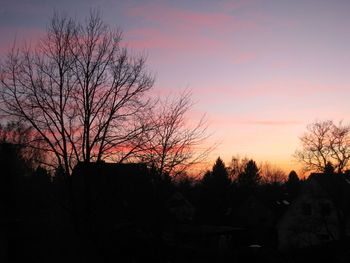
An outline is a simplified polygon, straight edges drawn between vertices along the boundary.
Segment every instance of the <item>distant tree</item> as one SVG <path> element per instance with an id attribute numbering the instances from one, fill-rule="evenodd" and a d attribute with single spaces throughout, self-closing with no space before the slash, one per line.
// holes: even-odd
<path id="1" fill-rule="evenodd" d="M 44 38 L 32 49 L 28 47 L 21 49 L 14 48 L 9 53 L 6 60 L 1 66 L 0 76 L 1 94 L 2 99 L 1 108 L 6 115 L 23 120 L 36 132 L 41 141 L 41 149 L 51 156 L 52 160 L 49 164 L 56 168 L 61 166 L 68 175 L 78 161 L 88 162 L 100 160 L 106 158 L 116 157 L 116 161 L 124 160 L 126 156 L 131 156 L 130 151 L 136 148 L 128 146 L 131 141 L 139 142 L 140 135 L 147 129 L 144 111 L 148 106 L 148 100 L 145 94 L 153 85 L 154 79 L 146 69 L 144 57 L 131 55 L 121 44 L 122 34 L 120 30 L 111 28 L 103 22 L 99 13 L 92 11 L 84 24 L 79 23 L 74 20 L 55 14 L 51 20 Z"/>
<path id="2" fill-rule="evenodd" d="M 233 181 L 237 179 L 238 175 L 242 173 L 244 170 L 249 160 L 247 157 L 241 157 L 239 154 L 232 156 L 231 161 L 228 167 L 228 171 L 230 176 Z"/>
<path id="3" fill-rule="evenodd" d="M 190 200 L 198 198 L 198 191 L 196 191 L 200 181 L 197 179 L 199 178 L 185 173 L 183 173 L 179 175 L 173 181 L 175 185 L 177 190 L 183 194 Z"/>
<path id="4" fill-rule="evenodd" d="M 186 173 L 183 173 L 178 176 L 177 177 L 174 181 L 176 185 L 180 188 L 190 188 L 197 184 L 198 182 L 198 178 L 194 176 L 190 175 Z"/>
<path id="5" fill-rule="evenodd" d="M 8 143 L 13 145 L 13 147 L 17 149 L 17 152 L 29 168 L 30 167 L 34 168 L 36 167 L 45 161 L 45 157 L 44 153 L 40 149 L 40 141 L 34 133 L 34 129 L 30 126 L 26 125 L 20 121 L 9 121 L 6 123 L 0 124 L 0 144 Z"/>
<path id="6" fill-rule="evenodd" d="M 224 163 L 220 157 L 218 157 L 218 158 L 213 166 L 212 170 L 207 172 L 204 176 L 202 180 L 202 183 L 211 187 L 215 188 L 219 190 L 225 190 L 231 183 L 231 181 L 229 177 L 228 171 Z"/>
<path id="7" fill-rule="evenodd" d="M 243 172 L 238 176 L 237 181 L 238 185 L 248 187 L 253 187 L 259 184 L 261 180 L 260 170 L 257 166 L 255 162 L 256 161 L 251 160 L 249 161 L 248 161 Z"/>
<path id="8" fill-rule="evenodd" d="M 280 184 L 284 183 L 286 179 L 286 175 L 284 171 L 277 167 L 270 164 L 271 163 L 265 162 L 260 167 L 261 180 L 263 183 L 270 184 Z"/>
<path id="9" fill-rule="evenodd" d="M 230 184 L 230 181 L 227 169 L 224 162 L 223 161 L 219 156 L 215 163 L 212 169 L 212 176 L 218 178 L 218 180 L 222 181 L 224 185 L 225 184 Z"/>
<path id="10" fill-rule="evenodd" d="M 204 185 L 209 183 L 212 179 L 212 174 L 210 170 L 207 170 L 204 174 L 202 179 L 201 181 L 203 185 L 204 183 Z"/>
<path id="11" fill-rule="evenodd" d="M 304 171 L 319 171 L 324 172 L 328 162 L 332 163 L 336 172 L 341 173 L 348 167 L 348 163 L 350 159 L 350 125 L 343 125 L 342 123 L 336 124 L 329 120 L 325 121 L 317 121 L 308 125 L 306 133 L 300 137 L 301 148 L 295 152 L 295 158 L 304 165 Z"/>
<path id="12" fill-rule="evenodd" d="M 188 115 L 193 105 L 191 98 L 191 93 L 185 92 L 178 97 L 172 99 L 168 98 L 159 101 L 150 113 L 148 117 L 151 129 L 145 135 L 148 137 L 142 141 L 145 143 L 139 145 L 141 150 L 139 154 L 141 161 L 148 163 L 154 166 L 160 174 L 165 173 L 174 176 L 184 173 L 189 167 L 202 161 L 206 158 L 212 147 L 204 148 L 200 147 L 208 137 L 206 130 L 207 127 L 203 116 L 197 123 L 189 124 L 189 119 Z"/>
<path id="13" fill-rule="evenodd" d="M 18 145 L 24 145 L 28 143 L 30 133 L 33 129 L 30 127 L 25 127 L 22 122 L 16 121 L 9 121 L 9 122 L 1 124 L 0 122 L 0 143 L 10 143 Z"/>
<path id="14" fill-rule="evenodd" d="M 287 191 L 293 195 L 295 195 L 297 192 L 300 184 L 300 180 L 297 174 L 293 169 L 289 174 L 285 186 L 286 184 L 286 187 Z"/>
<path id="15" fill-rule="evenodd" d="M 287 182 L 290 183 L 298 183 L 300 180 L 297 174 L 293 169 L 289 174 L 288 177 Z"/>
<path id="16" fill-rule="evenodd" d="M 201 191 L 201 201 L 200 205 L 203 209 L 198 209 L 204 212 L 205 223 L 215 224 L 222 223 L 225 217 L 225 213 L 229 206 L 231 200 L 230 199 L 231 181 L 227 169 L 223 160 L 219 157 L 215 162 L 211 170 L 207 172 L 204 176 L 201 181 L 200 187 Z"/>

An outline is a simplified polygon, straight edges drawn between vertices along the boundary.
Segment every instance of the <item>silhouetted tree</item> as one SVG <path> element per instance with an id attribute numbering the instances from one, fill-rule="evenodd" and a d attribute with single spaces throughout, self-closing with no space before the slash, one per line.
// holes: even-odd
<path id="1" fill-rule="evenodd" d="M 231 181 L 226 167 L 224 163 L 220 157 L 216 161 L 211 171 L 207 171 L 203 177 L 201 181 L 201 189 L 202 191 L 200 213 L 203 213 L 204 223 L 221 223 L 225 216 L 225 211 L 227 210 L 229 202 L 229 196 Z"/>
<path id="2" fill-rule="evenodd" d="M 202 183 L 211 187 L 215 188 L 221 191 L 225 190 L 231 183 L 227 169 L 224 163 L 220 157 L 218 157 L 218 158 L 213 166 L 212 171 L 207 171 L 202 180 Z"/>
<path id="3" fill-rule="evenodd" d="M 290 183 L 298 183 L 300 180 L 297 174 L 294 170 L 293 170 L 289 173 L 287 182 Z"/>
<path id="4" fill-rule="evenodd" d="M 260 173 L 260 171 L 255 162 L 256 161 L 251 160 L 249 161 L 248 161 L 243 172 L 238 176 L 237 181 L 238 185 L 246 187 L 252 187 L 257 186 L 260 182 L 261 178 Z"/>
<path id="5" fill-rule="evenodd" d="M 230 176 L 233 181 L 237 179 L 238 175 L 242 173 L 244 170 L 248 161 L 249 161 L 249 158 L 245 157 L 243 159 L 240 155 L 236 154 L 238 155 L 232 156 L 231 161 L 228 167 L 228 171 Z"/>
<path id="6" fill-rule="evenodd" d="M 34 48 L 13 49 L 8 55 L 6 60 L 1 66 L 0 78 L 2 102 L 1 107 L 6 114 L 26 121 L 36 132 L 42 143 L 41 149 L 49 154 L 53 160 L 50 164 L 56 167 L 61 166 L 68 174 L 77 161 L 89 162 L 95 160 L 100 160 L 105 157 L 117 156 L 117 160 L 121 160 L 125 155 L 130 156 L 130 150 L 136 148 L 127 146 L 132 141 L 139 138 L 146 128 L 143 111 L 148 105 L 148 101 L 144 95 L 153 85 L 154 79 L 146 70 L 144 56 L 136 57 L 129 54 L 127 50 L 121 46 L 122 34 L 120 30 L 112 29 L 103 22 L 98 12 L 91 12 L 84 25 L 74 20 L 55 14 L 51 20 L 46 35 Z"/>
<path id="7" fill-rule="evenodd" d="M 293 169 L 289 174 L 285 185 L 288 192 L 294 196 L 297 192 L 300 184 L 300 180 L 297 174 Z"/>
<path id="8" fill-rule="evenodd" d="M 208 184 L 209 184 L 209 183 L 212 179 L 212 174 L 210 170 L 207 170 L 203 176 L 202 181 L 201 179 L 201 183 L 205 185 Z"/>
<path id="9" fill-rule="evenodd" d="M 38 138 L 34 135 L 32 127 L 26 125 L 20 121 L 9 121 L 6 123 L 0 124 L 0 143 L 5 143 L 12 144 L 17 150 L 17 152 L 20 156 L 26 163 L 27 166 L 34 168 L 45 161 L 44 153 L 40 149 L 40 145 L 38 141 Z"/>
<path id="10" fill-rule="evenodd" d="M 337 126 L 333 121 L 327 120 L 325 121 L 317 121 L 307 126 L 307 132 L 300 137 L 301 149 L 296 151 L 295 158 L 302 163 L 306 171 L 319 171 L 324 172 L 328 162 L 331 162 L 334 166 L 336 172 L 341 173 L 348 165 L 350 157 L 350 125 L 342 125 L 341 121 Z"/>
<path id="11" fill-rule="evenodd" d="M 206 124 L 203 117 L 196 123 L 192 126 L 188 124 L 188 115 L 193 104 L 191 98 L 191 93 L 185 92 L 178 97 L 171 99 L 160 100 L 148 117 L 151 123 L 151 129 L 145 134 L 147 138 L 141 146 L 140 158 L 142 162 L 150 163 L 155 167 L 159 174 L 166 173 L 172 176 L 182 173 L 191 166 L 202 161 L 208 154 L 212 150 L 211 146 L 200 151 L 199 147 L 208 137 L 206 130 Z"/>
<path id="12" fill-rule="evenodd" d="M 21 194 L 18 186 L 22 184 L 23 179 L 26 175 L 30 174 L 30 170 L 26 164 L 20 152 L 20 147 L 15 144 L 2 142 L 0 145 L 0 152 L 1 182 L 1 188 L 0 195 L 5 202 L 0 204 L 11 210 L 15 204 L 14 203 L 19 194 Z"/>
<path id="13" fill-rule="evenodd" d="M 192 187 L 198 182 L 197 178 L 186 173 L 182 173 L 176 178 L 175 183 L 177 187 L 182 188 L 190 189 Z"/>
<path id="14" fill-rule="evenodd" d="M 197 199 L 198 199 L 198 193 L 197 188 L 198 190 L 199 181 L 197 177 L 184 173 L 176 177 L 176 180 L 174 180 L 174 183 L 176 187 L 177 191 L 178 191 L 184 195 L 188 200 L 192 202 L 192 200 Z"/>
<path id="15" fill-rule="evenodd" d="M 274 166 L 267 162 L 264 162 L 260 167 L 261 181 L 266 184 L 283 184 L 286 179 L 286 175 L 283 170 L 282 170 L 279 168 Z"/>

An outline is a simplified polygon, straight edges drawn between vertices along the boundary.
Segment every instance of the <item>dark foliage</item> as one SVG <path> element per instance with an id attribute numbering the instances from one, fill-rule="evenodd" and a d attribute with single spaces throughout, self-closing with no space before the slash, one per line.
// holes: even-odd
<path id="1" fill-rule="evenodd" d="M 239 175 L 237 179 L 237 183 L 241 186 L 246 187 L 254 187 L 258 185 L 261 179 L 260 173 L 259 169 L 256 164 L 255 161 L 251 160 L 249 161 L 248 161 L 243 172 L 240 174 Z"/>

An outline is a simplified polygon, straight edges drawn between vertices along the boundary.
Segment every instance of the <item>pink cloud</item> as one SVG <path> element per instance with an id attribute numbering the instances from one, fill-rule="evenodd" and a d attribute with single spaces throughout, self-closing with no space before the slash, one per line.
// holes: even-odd
<path id="1" fill-rule="evenodd" d="M 165 49 L 182 48 L 186 49 L 190 51 L 209 51 L 207 52 L 218 50 L 227 49 L 231 46 L 224 41 L 220 39 L 215 39 L 208 37 L 200 35 L 195 35 L 189 34 L 185 32 L 171 33 L 163 31 L 158 29 L 150 28 L 146 28 L 141 30 L 139 29 L 135 30 L 131 30 L 126 33 L 127 40 L 125 41 L 130 48 L 141 49 Z"/>
<path id="2" fill-rule="evenodd" d="M 222 13 L 202 13 L 172 8 L 156 6 L 147 5 L 130 9 L 128 15 L 141 17 L 148 20 L 154 21 L 173 22 L 175 21 L 183 23 L 196 25 L 210 27 L 222 26 L 223 25 L 231 22 L 232 17 L 226 14 Z"/>
<path id="3" fill-rule="evenodd" d="M 256 5 L 256 1 L 252 0 L 226 0 L 221 3 L 221 6 L 226 10 L 231 12 L 243 7 L 255 7 Z"/>
<path id="4" fill-rule="evenodd" d="M 285 94 L 291 96 L 305 97 L 310 96 L 314 96 L 316 92 L 319 96 L 322 93 L 347 92 L 348 94 L 349 90 L 346 86 L 328 85 L 314 84 L 304 80 L 281 80 L 279 81 L 275 81 L 260 83 L 258 83 L 254 86 L 258 86 L 262 88 L 260 88 L 251 90 L 252 93 L 259 94 L 264 91 L 268 94 L 274 93 L 275 94 Z"/>
<path id="5" fill-rule="evenodd" d="M 235 64 L 239 64 L 247 62 L 255 59 L 261 56 L 262 54 L 262 52 L 243 52 L 241 53 L 236 55 L 236 57 L 234 57 L 233 61 Z"/>
<path id="6" fill-rule="evenodd" d="M 203 87 L 195 89 L 194 88 L 194 92 L 201 94 L 206 94 L 210 95 L 215 92 L 216 96 L 220 96 L 228 98 L 242 98 L 253 97 L 271 94 L 276 92 L 276 88 L 274 87 L 261 87 L 257 88 L 243 87 L 216 87 L 212 86 L 214 87 Z"/>
<path id="7" fill-rule="evenodd" d="M 164 48 L 169 49 L 181 47 L 187 47 L 186 43 L 187 42 L 176 39 L 171 39 L 167 37 L 163 37 L 159 36 L 161 37 L 157 37 L 139 40 L 131 40 L 126 42 L 127 46 L 128 46 L 134 49 L 140 49 L 138 50 L 149 49 L 157 49 Z"/>
<path id="8" fill-rule="evenodd" d="M 248 62 L 254 60 L 263 55 L 263 52 L 257 51 L 238 51 L 234 50 L 234 43 L 223 36 L 221 37 L 211 37 L 190 31 L 171 31 L 148 27 L 147 28 L 130 30 L 125 33 L 125 39 L 124 43 L 130 48 L 138 50 L 148 50 L 166 51 L 166 56 L 160 52 L 152 57 L 153 62 L 157 61 L 160 62 L 175 60 L 179 58 L 179 54 L 185 55 L 192 58 L 197 55 L 201 55 L 201 58 L 214 56 L 215 59 L 220 59 L 229 63 L 239 64 Z"/>
<path id="9" fill-rule="evenodd" d="M 127 31 L 125 35 L 126 42 L 129 47 L 143 50 L 162 49 L 167 51 L 167 56 L 160 55 L 159 61 L 168 61 L 179 59 L 179 52 L 193 58 L 193 56 L 199 55 L 208 57 L 214 55 L 216 59 L 223 59 L 229 63 L 239 64 L 253 60 L 260 56 L 262 52 L 256 50 L 252 51 L 247 50 L 238 52 L 235 48 L 239 39 L 234 37 L 232 33 L 236 31 L 257 30 L 262 30 L 261 25 L 251 20 L 243 19 L 242 17 L 229 14 L 230 10 L 237 9 L 245 5 L 242 1 L 230 1 L 223 4 L 231 6 L 224 9 L 222 5 L 218 5 L 218 9 L 223 9 L 222 11 L 210 12 L 201 12 L 174 8 L 163 5 L 148 4 L 136 7 L 130 8 L 127 13 L 131 17 L 143 20 L 145 27 L 141 29 L 135 29 Z"/>
<path id="10" fill-rule="evenodd" d="M 23 46 L 24 44 L 29 45 L 36 42 L 37 41 L 45 34 L 45 31 L 41 29 L 29 27 L 16 27 L 4 26 L 0 26 L 0 35 L 5 36 L 7 36 L 1 39 L 0 40 L 0 55 L 5 55 L 12 48 L 14 44 L 19 48 Z"/>
<path id="11" fill-rule="evenodd" d="M 273 61 L 271 64 L 272 67 L 275 68 L 285 68 L 289 66 L 291 66 L 295 64 L 295 62 L 290 60 L 275 60 L 277 61 Z"/>
<path id="12" fill-rule="evenodd" d="M 153 4 L 130 8 L 127 15 L 135 17 L 142 18 L 150 22 L 156 22 L 171 29 L 188 30 L 195 28 L 198 30 L 203 29 L 207 30 L 210 29 L 214 29 L 218 32 L 225 32 L 235 30 L 243 30 L 247 29 L 256 30 L 260 30 L 262 26 L 252 21 L 247 21 L 239 20 L 238 18 L 227 13 L 228 10 L 224 10 L 223 12 L 209 13 L 198 12 L 167 7 L 165 6 L 157 6 Z"/>
<path id="13" fill-rule="evenodd" d="M 48 11 L 47 8 L 50 5 L 44 1 L 39 5 L 34 5 L 36 4 L 31 3 L 31 1 L 3 1 L 1 11 L 6 11 L 8 12 L 21 14 L 25 15 L 29 13 L 37 15 L 42 15 Z"/>
<path id="14" fill-rule="evenodd" d="M 133 38 L 139 39 L 137 38 L 151 37 L 149 36 L 160 35 L 159 30 L 155 29 L 156 28 L 146 27 L 148 28 L 136 29 L 130 30 L 125 33 L 125 36 L 128 38 L 135 39 Z"/>
<path id="15" fill-rule="evenodd" d="M 224 117 L 212 116 L 212 118 L 210 118 L 210 124 L 214 126 L 221 125 L 226 125 L 224 126 L 230 125 L 251 126 L 291 126 L 300 125 L 304 124 L 304 122 L 300 120 L 293 120 L 287 119 L 283 120 L 279 119 L 265 120 L 259 120 L 247 118 L 242 118 Z"/>
<path id="16" fill-rule="evenodd" d="M 193 89 L 195 93 L 207 96 L 212 100 L 212 94 L 215 94 L 217 99 L 228 98 L 244 99 L 249 98 L 256 98 L 264 96 L 277 97 L 288 99 L 297 98 L 295 99 L 308 98 L 314 98 L 317 93 L 319 98 L 321 94 L 334 94 L 334 92 L 341 92 L 348 95 L 350 91 L 347 86 L 325 85 L 314 84 L 301 80 L 288 80 L 280 81 L 262 82 L 254 83 L 249 86 L 243 86 L 241 87 L 236 85 L 231 87 L 215 86 L 211 86 L 201 87 Z"/>
<path id="17" fill-rule="evenodd" d="M 254 125 L 271 126 L 286 126 L 295 125 L 299 125 L 303 123 L 302 121 L 290 120 L 238 120 L 233 122 L 243 125 Z"/>

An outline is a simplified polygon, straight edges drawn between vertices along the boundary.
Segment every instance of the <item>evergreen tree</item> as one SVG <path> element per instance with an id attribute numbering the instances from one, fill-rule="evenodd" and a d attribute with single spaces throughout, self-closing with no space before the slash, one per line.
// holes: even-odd
<path id="1" fill-rule="evenodd" d="M 203 223 L 216 224 L 220 224 L 223 222 L 228 205 L 229 201 L 229 194 L 230 190 L 231 182 L 228 171 L 224 163 L 220 157 L 216 161 L 211 171 L 207 171 L 203 178 L 201 182 L 202 195 L 201 200 L 202 207 L 199 208 L 199 212 L 204 220 Z"/>
<path id="2" fill-rule="evenodd" d="M 213 166 L 212 171 L 207 171 L 202 180 L 203 185 L 210 185 L 211 187 L 218 188 L 222 190 L 227 187 L 231 184 L 231 180 L 230 180 L 228 171 L 224 163 L 220 157 L 218 157 L 218 158 Z"/>
<path id="3" fill-rule="evenodd" d="M 288 179 L 285 185 L 286 185 L 286 188 L 289 194 L 291 194 L 292 198 L 298 191 L 298 189 L 300 184 L 300 180 L 297 174 L 293 169 L 289 174 L 288 177 Z"/>
<path id="4" fill-rule="evenodd" d="M 261 180 L 260 171 L 255 162 L 256 161 L 251 160 L 249 161 L 248 161 L 243 172 L 242 173 L 238 175 L 237 181 L 238 185 L 243 186 L 249 187 L 253 186 L 257 186 Z"/>
<path id="5" fill-rule="evenodd" d="M 289 174 L 288 177 L 287 183 L 294 184 L 294 183 L 298 183 L 300 180 L 297 174 L 293 169 Z"/>

